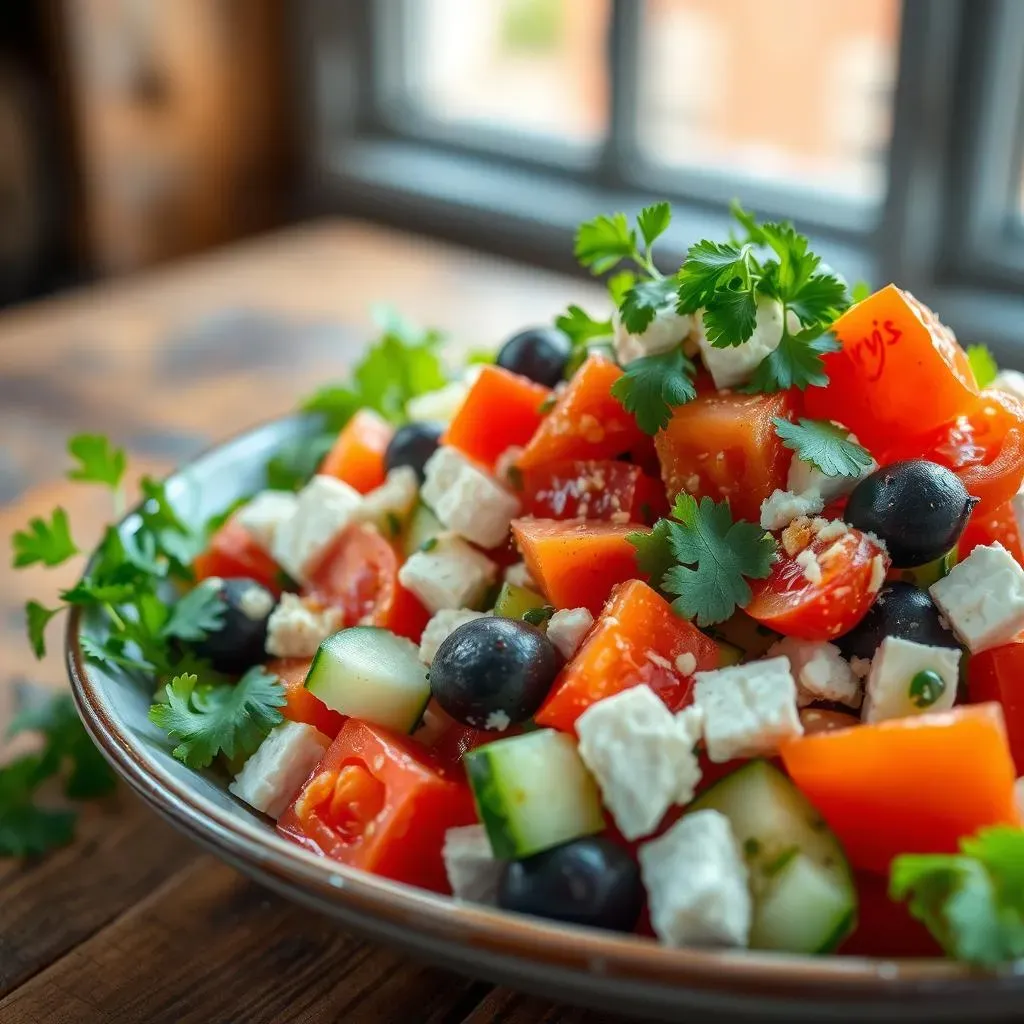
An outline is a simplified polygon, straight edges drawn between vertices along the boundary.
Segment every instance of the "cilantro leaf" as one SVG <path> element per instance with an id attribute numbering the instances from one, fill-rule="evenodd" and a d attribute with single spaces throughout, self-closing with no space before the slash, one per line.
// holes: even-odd
<path id="1" fill-rule="evenodd" d="M 972 963 L 992 966 L 1024 955 L 1024 830 L 1000 826 L 981 830 L 976 836 L 960 839 L 960 854 L 902 855 L 893 860 L 890 875 L 890 898 L 908 902 L 911 914 L 921 920 L 950 956 Z"/>
<path id="2" fill-rule="evenodd" d="M 718 293 L 714 303 L 708 305 L 703 316 L 704 335 L 714 347 L 726 347 L 741 344 L 752 336 L 756 325 L 757 304 L 753 288 L 725 288 Z"/>
<path id="3" fill-rule="evenodd" d="M 251 754 L 270 730 L 283 719 L 279 709 L 285 702 L 284 688 L 277 677 L 268 673 L 261 667 L 254 667 L 235 684 L 197 689 L 198 679 L 194 674 L 177 675 L 165 688 L 167 703 L 154 703 L 149 710 L 150 720 L 180 742 L 172 755 L 192 768 L 206 768 L 220 752 L 230 759 Z"/>
<path id="4" fill-rule="evenodd" d="M 41 517 L 32 518 L 28 525 L 28 530 L 15 532 L 12 539 L 14 554 L 13 568 L 19 568 L 39 563 L 51 567 L 60 565 L 79 552 L 71 538 L 67 513 L 63 508 L 57 507 L 53 513 L 49 523 Z"/>
<path id="5" fill-rule="evenodd" d="M 36 857 L 59 847 L 68 845 L 73 839 L 77 813 L 72 810 L 57 810 L 41 808 L 28 801 L 0 809 L 0 857 Z M 0 777 L 8 769 L 0 769 Z"/>
<path id="6" fill-rule="evenodd" d="M 48 624 L 62 609 L 50 609 L 31 599 L 25 606 L 26 626 L 28 638 L 33 651 L 37 659 L 43 658 L 46 652 L 44 634 Z"/>
<path id="7" fill-rule="evenodd" d="M 596 274 L 605 273 L 623 260 L 631 258 L 636 251 L 636 237 L 624 213 L 616 213 L 610 216 L 602 215 L 580 225 L 575 240 L 574 253 L 579 263 Z"/>
<path id="8" fill-rule="evenodd" d="M 199 585 L 190 591 L 175 604 L 168 620 L 163 629 L 163 635 L 194 643 L 202 640 L 222 627 L 227 609 L 226 602 L 214 587 Z"/>
<path id="9" fill-rule="evenodd" d="M 581 346 L 593 339 L 611 337 L 613 333 L 613 327 L 610 319 L 602 321 L 594 320 L 579 305 L 570 305 L 566 313 L 562 314 L 556 318 L 555 323 L 556 327 L 567 335 L 574 347 Z"/>
<path id="10" fill-rule="evenodd" d="M 828 421 L 801 418 L 796 424 L 776 416 L 773 420 L 776 433 L 786 447 L 795 452 L 800 459 L 813 465 L 828 477 L 843 476 L 856 477 L 874 461 L 866 449 L 848 439 L 848 432 Z"/>
<path id="11" fill-rule="evenodd" d="M 750 284 L 749 247 L 703 240 L 690 247 L 678 276 L 678 293 L 677 308 L 680 313 L 691 314 L 708 305 L 711 301 L 719 287 L 730 287 L 737 278 L 742 285 L 749 288 Z"/>
<path id="12" fill-rule="evenodd" d="M 648 250 L 657 238 L 661 236 L 668 227 L 671 220 L 671 204 L 663 201 L 644 208 L 637 216 L 637 224 Z"/>
<path id="13" fill-rule="evenodd" d="M 301 411 L 319 414 L 325 418 L 325 427 L 336 432 L 340 431 L 360 407 L 361 401 L 359 395 L 349 387 L 338 385 L 328 385 L 321 388 L 300 402 Z"/>
<path id="14" fill-rule="evenodd" d="M 651 531 L 637 531 L 627 534 L 626 539 L 636 550 L 636 558 L 638 570 L 648 577 L 649 584 L 656 589 L 660 588 L 665 573 L 676 563 L 669 541 L 671 525 L 667 519 L 659 519 Z"/>
<path id="15" fill-rule="evenodd" d="M 669 522 L 668 531 L 671 550 L 678 563 L 665 573 L 661 587 L 669 593 L 678 595 L 671 605 L 678 615 L 695 621 L 702 628 L 728 619 L 737 607 L 747 606 L 752 595 L 747 578 L 762 579 L 770 574 L 776 551 L 776 543 L 756 524 L 744 521 L 733 522 L 727 502 L 717 503 L 705 496 L 699 503 L 692 495 L 682 493 L 677 497 L 672 514 L 676 522 Z"/>
<path id="16" fill-rule="evenodd" d="M 994 381 L 999 371 L 998 366 L 990 351 L 986 346 L 979 344 L 972 344 L 967 346 L 966 353 L 978 387 L 983 388 L 990 386 Z"/>
<path id="17" fill-rule="evenodd" d="M 742 390 L 747 393 L 769 393 L 796 387 L 802 390 L 810 386 L 824 387 L 829 382 L 821 356 L 826 353 L 839 351 L 842 345 L 830 334 L 817 335 L 815 330 L 794 335 L 785 333 L 778 347 L 763 360 L 755 370 L 750 382 Z"/>
<path id="18" fill-rule="evenodd" d="M 266 468 L 266 484 L 269 489 L 276 490 L 295 491 L 301 489 L 312 478 L 323 459 L 334 444 L 337 433 L 327 432 L 308 439 L 296 440 L 285 444 L 269 459 Z"/>
<path id="19" fill-rule="evenodd" d="M 844 281 L 835 275 L 822 273 L 811 276 L 788 297 L 787 305 L 797 316 L 805 327 L 816 325 L 828 326 L 846 310 L 850 304 L 846 285 Z"/>
<path id="20" fill-rule="evenodd" d="M 676 288 L 675 278 L 656 278 L 637 282 L 624 294 L 620 307 L 622 322 L 628 332 L 636 334 L 642 333 L 653 321 L 658 310 L 668 304 Z"/>
<path id="21" fill-rule="evenodd" d="M 637 282 L 637 274 L 629 270 L 622 270 L 610 276 L 607 281 L 608 292 L 616 308 L 621 307 L 626 295 Z M 609 325 L 609 333 L 611 333 L 611 321 L 606 321 Z M 573 306 L 569 310 L 580 308 Z"/>
<path id="22" fill-rule="evenodd" d="M 636 419 L 638 426 L 646 433 L 652 435 L 665 427 L 671 419 L 673 408 L 690 401 L 697 396 L 692 379 L 694 368 L 692 363 L 679 348 L 668 352 L 637 359 L 628 364 L 623 374 L 611 387 L 611 393 Z"/>
<path id="23" fill-rule="evenodd" d="M 67 475 L 69 480 L 98 483 L 103 484 L 115 490 L 121 485 L 126 467 L 126 455 L 124 449 L 113 447 L 108 438 L 102 435 L 80 434 L 69 439 L 67 446 L 68 453 L 78 462 L 77 467 L 69 471 Z"/>

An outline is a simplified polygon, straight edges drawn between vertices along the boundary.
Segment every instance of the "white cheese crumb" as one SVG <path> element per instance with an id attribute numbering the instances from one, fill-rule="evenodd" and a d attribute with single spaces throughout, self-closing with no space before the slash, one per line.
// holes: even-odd
<path id="1" fill-rule="evenodd" d="M 571 659 L 579 648 L 594 622 L 594 617 L 588 609 L 582 608 L 557 610 L 548 621 L 547 637 L 566 660 Z"/>
<path id="2" fill-rule="evenodd" d="M 850 667 L 855 677 L 863 680 L 868 676 L 871 666 L 871 659 L 861 658 L 856 656 L 850 659 Z"/>
<path id="3" fill-rule="evenodd" d="M 784 637 L 769 648 L 767 653 L 769 657 L 785 657 L 789 660 L 791 671 L 797 686 L 797 703 L 801 708 L 817 700 L 825 700 L 841 703 L 853 708 L 859 708 L 862 701 L 862 692 L 859 680 L 836 646 L 826 642 L 806 641 L 791 637 Z"/>
<path id="4" fill-rule="evenodd" d="M 276 603 L 272 594 L 261 585 L 254 583 L 246 588 L 238 602 L 239 610 L 248 618 L 254 621 L 259 621 L 265 618 L 271 611 Z"/>
<path id="5" fill-rule="evenodd" d="M 815 555 L 811 548 L 806 548 L 797 554 L 795 560 L 796 564 L 800 566 L 803 576 L 811 583 L 817 585 L 822 583 L 823 578 L 821 568 Z"/>
<path id="6" fill-rule="evenodd" d="M 777 489 L 761 504 L 760 521 L 761 527 L 766 530 L 778 530 L 785 527 L 794 520 L 801 517 L 816 515 L 823 510 L 824 504 L 820 496 L 816 494 L 803 495 Z"/>
<path id="7" fill-rule="evenodd" d="M 507 713 L 500 709 L 491 712 L 486 719 L 484 723 L 485 730 L 494 731 L 506 731 L 511 723 L 511 720 Z"/>
<path id="8" fill-rule="evenodd" d="M 684 652 L 675 659 L 676 670 L 683 676 L 690 676 L 696 671 L 697 665 L 696 657 L 691 652 Z"/>
<path id="9" fill-rule="evenodd" d="M 880 555 L 875 555 L 872 560 L 871 565 L 871 575 L 868 586 L 869 593 L 877 593 L 881 588 L 886 578 L 886 569 L 883 557 Z"/>
<path id="10" fill-rule="evenodd" d="M 484 826 L 478 824 L 446 830 L 442 854 L 449 883 L 455 898 L 488 905 L 496 905 L 500 879 L 506 863 L 495 858 Z"/>
<path id="11" fill-rule="evenodd" d="M 332 607 L 316 608 L 308 600 L 291 593 L 285 593 L 268 620 L 266 647 L 267 653 L 275 657 L 311 657 L 316 654 L 321 642 L 342 628 L 343 616 L 340 610 Z"/>
<path id="12" fill-rule="evenodd" d="M 520 587 L 524 589 L 536 591 L 537 585 L 531 575 L 525 563 L 521 561 L 506 568 L 504 575 L 505 581 L 514 586 Z"/>
<path id="13" fill-rule="evenodd" d="M 441 609 L 433 615 L 424 628 L 420 638 L 419 654 L 420 660 L 428 665 L 432 663 L 440 646 L 456 629 L 469 622 L 490 614 L 463 608 L 458 609 Z"/>

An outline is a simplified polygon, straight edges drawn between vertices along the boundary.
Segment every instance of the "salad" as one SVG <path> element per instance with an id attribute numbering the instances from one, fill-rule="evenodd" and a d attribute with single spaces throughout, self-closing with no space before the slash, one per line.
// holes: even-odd
<path id="1" fill-rule="evenodd" d="M 320 433 L 277 454 L 268 467 L 268 485 L 196 532 L 183 522 L 158 481 L 142 480 L 143 505 L 127 529 L 108 529 L 83 580 L 61 596 L 104 622 L 104 640 L 83 641 L 84 654 L 156 690 L 150 718 L 186 765 L 230 777 L 229 791 L 306 850 L 367 872 L 509 911 L 649 936 L 667 945 L 751 948 L 809 954 L 948 955 L 988 965 L 1024 954 L 1024 837 L 1015 779 L 1024 766 L 1024 375 L 997 368 L 985 348 L 963 348 L 932 312 L 899 287 L 849 289 L 790 224 L 761 223 L 737 206 L 734 238 L 695 243 L 676 272 L 659 270 L 652 251 L 672 216 L 665 203 L 581 225 L 575 249 L 581 264 L 608 279 L 611 313 L 602 319 L 572 305 L 552 326 L 526 329 L 454 375 L 439 360 L 440 337 L 392 318 L 347 385 L 326 387 L 306 402 Z M 15 565 L 59 564 L 78 550 L 61 509 L 15 536 Z M 126 458 L 103 437 L 73 438 L 74 478 L 107 486 L 122 503 Z M 61 609 L 29 603 L 29 638 L 41 655 L 46 623 Z"/>

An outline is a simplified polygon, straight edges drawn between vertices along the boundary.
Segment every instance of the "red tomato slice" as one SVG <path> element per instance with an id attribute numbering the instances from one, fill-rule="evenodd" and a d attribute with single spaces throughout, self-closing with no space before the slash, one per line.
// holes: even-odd
<path id="1" fill-rule="evenodd" d="M 668 507 L 662 482 L 646 476 L 638 466 L 624 462 L 604 460 L 567 460 L 524 471 L 521 496 L 525 513 L 536 517 L 560 520 L 582 518 L 610 521 L 641 522 L 651 525 Z"/>
<path id="2" fill-rule="evenodd" d="M 282 591 L 282 573 L 275 561 L 260 546 L 245 527 L 233 519 L 229 519 L 213 536 L 206 551 L 197 557 L 193 566 L 197 581 L 216 576 L 224 578 L 248 578 L 259 582 L 278 597 Z"/>
<path id="3" fill-rule="evenodd" d="M 966 558 L 975 547 L 982 545 L 990 545 L 997 542 L 1003 545 L 1020 564 L 1024 566 L 1024 551 L 1021 534 L 1011 502 L 1006 502 L 998 507 L 991 513 L 980 516 L 973 514 L 966 529 L 960 539 L 958 547 L 960 560 Z"/>
<path id="4" fill-rule="evenodd" d="M 330 708 L 306 688 L 305 682 L 312 659 L 304 658 L 282 658 L 273 660 L 265 666 L 268 672 L 277 676 L 285 687 L 286 704 L 281 710 L 286 719 L 312 726 L 333 739 L 344 724 L 347 717 Z"/>
<path id="5" fill-rule="evenodd" d="M 840 537 L 824 541 L 814 539 L 806 550 L 814 555 L 817 571 L 808 576 L 800 560 L 808 559 L 802 552 L 794 557 L 781 553 L 768 579 L 750 582 L 754 597 L 745 611 L 750 617 L 782 634 L 808 640 L 829 640 L 851 630 L 867 613 L 890 565 L 890 559 L 881 547 L 858 530 L 851 528 Z"/>
<path id="6" fill-rule="evenodd" d="M 968 662 L 968 696 L 972 703 L 998 702 L 1002 707 L 1010 749 L 1018 775 L 1024 774 L 1024 679 L 1024 638 L 1013 642 L 972 655 Z"/>

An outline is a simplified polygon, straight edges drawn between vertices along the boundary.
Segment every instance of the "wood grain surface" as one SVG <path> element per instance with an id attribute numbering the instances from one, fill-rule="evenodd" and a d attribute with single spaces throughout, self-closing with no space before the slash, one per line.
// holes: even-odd
<path id="1" fill-rule="evenodd" d="M 597 287 L 357 222 L 326 221 L 275 235 L 152 275 L 95 287 L 0 317 L 0 535 L 7 537 L 31 517 L 64 505 L 81 550 L 89 550 L 110 513 L 104 494 L 64 480 L 66 436 L 81 430 L 106 433 L 129 450 L 133 474 L 164 473 L 209 445 L 293 407 L 298 397 L 327 380 L 341 378 L 372 333 L 371 304 L 390 301 L 411 319 L 449 331 L 452 351 L 498 344 L 518 327 L 549 320 L 570 301 L 601 303 Z M 85 812 L 74 844 L 37 863 L 0 862 L 0 1022 L 7 1024 L 306 1022 L 470 1024 L 548 1022 L 591 1024 L 608 1019 L 438 970 L 344 934 L 335 924 L 258 886 L 179 836 L 125 791 Z M 0 736 L 7 725 L 18 680 L 65 687 L 58 623 L 49 630 L 50 655 L 37 664 L 24 641 L 22 607 L 31 596 L 47 604 L 81 567 L 12 572 L 5 555 L 0 580 Z"/>

